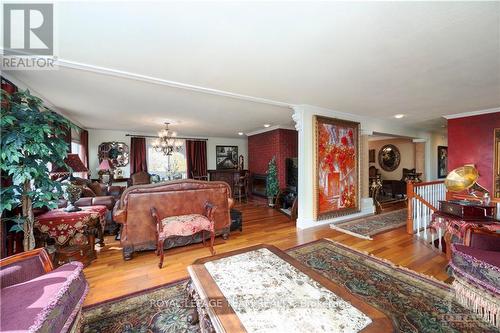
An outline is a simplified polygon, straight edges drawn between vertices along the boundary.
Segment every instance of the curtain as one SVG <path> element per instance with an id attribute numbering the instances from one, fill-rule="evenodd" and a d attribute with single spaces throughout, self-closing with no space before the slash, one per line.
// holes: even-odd
<path id="1" fill-rule="evenodd" d="M 187 174 L 188 178 L 193 178 L 193 174 L 197 176 L 207 176 L 207 154 L 206 141 L 192 140 L 186 140 L 186 154 L 187 170 Z"/>
<path id="2" fill-rule="evenodd" d="M 80 143 L 81 147 L 79 156 L 81 160 L 87 169 L 89 169 L 89 162 L 88 158 L 89 156 L 88 135 L 88 131 L 82 129 L 80 132 Z M 88 173 L 86 173 L 85 177 L 88 177 Z"/>
<path id="3" fill-rule="evenodd" d="M 142 137 L 131 137 L 130 160 L 130 173 L 131 175 L 137 172 L 143 171 L 147 171 L 147 166 L 146 143 L 146 139 Z"/>

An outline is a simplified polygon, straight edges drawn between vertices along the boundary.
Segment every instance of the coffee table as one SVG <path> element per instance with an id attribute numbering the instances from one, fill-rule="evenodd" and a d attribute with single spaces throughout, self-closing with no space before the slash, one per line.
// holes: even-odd
<path id="1" fill-rule="evenodd" d="M 187 288 L 189 295 L 196 304 L 196 309 L 188 320 L 192 323 L 200 322 L 201 332 L 370 332 L 390 332 L 394 330 L 391 320 L 383 313 L 349 292 L 346 288 L 337 284 L 299 262 L 273 245 L 257 245 L 251 247 L 197 260 L 188 269 L 191 280 Z"/>

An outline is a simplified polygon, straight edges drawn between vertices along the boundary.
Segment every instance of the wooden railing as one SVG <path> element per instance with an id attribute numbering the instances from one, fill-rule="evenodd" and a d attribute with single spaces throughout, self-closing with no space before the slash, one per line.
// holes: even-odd
<path id="1" fill-rule="evenodd" d="M 424 182 L 418 183 L 408 182 L 407 185 L 408 209 L 407 222 L 407 233 L 414 234 L 427 240 L 429 236 L 428 230 L 432 215 L 438 209 L 440 200 L 446 200 L 446 189 L 444 185 L 444 181 L 433 181 L 431 182 Z"/>

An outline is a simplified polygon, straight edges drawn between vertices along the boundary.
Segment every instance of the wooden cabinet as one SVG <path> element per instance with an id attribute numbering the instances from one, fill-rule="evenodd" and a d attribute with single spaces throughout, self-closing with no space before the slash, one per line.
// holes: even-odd
<path id="1" fill-rule="evenodd" d="M 232 196 L 234 196 L 235 191 L 241 175 L 242 176 L 249 171 L 245 170 L 230 169 L 228 170 L 208 170 L 209 181 L 223 181 L 229 184 L 232 192 Z"/>

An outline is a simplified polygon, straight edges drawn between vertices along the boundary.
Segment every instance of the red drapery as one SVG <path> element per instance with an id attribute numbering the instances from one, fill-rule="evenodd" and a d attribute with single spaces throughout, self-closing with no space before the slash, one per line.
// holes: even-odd
<path id="1" fill-rule="evenodd" d="M 88 139 L 88 131 L 82 129 L 80 133 L 80 142 L 81 148 L 79 154 L 79 156 L 81 160 L 87 169 L 89 169 L 89 163 L 88 158 L 89 154 Z"/>
<path id="2" fill-rule="evenodd" d="M 206 141 L 192 140 L 186 140 L 186 152 L 187 170 L 187 174 L 188 178 L 193 178 L 193 174 L 197 176 L 207 176 L 207 154 Z"/>
<path id="3" fill-rule="evenodd" d="M 147 165 L 146 146 L 146 142 L 145 138 L 137 137 L 131 137 L 130 161 L 130 173 L 131 175 L 137 172 L 143 171 L 147 171 Z"/>

